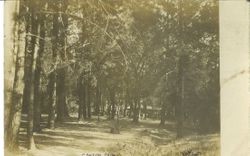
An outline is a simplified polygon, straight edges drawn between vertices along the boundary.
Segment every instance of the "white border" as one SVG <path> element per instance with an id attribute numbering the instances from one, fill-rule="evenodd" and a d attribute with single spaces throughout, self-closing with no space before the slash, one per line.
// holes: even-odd
<path id="1" fill-rule="evenodd" d="M 249 2 L 246 0 L 221 0 L 219 5 L 220 9 L 220 73 L 221 95 L 221 156 L 246 156 L 250 155 L 249 144 L 249 122 L 248 118 L 249 114 L 249 104 L 250 100 L 249 89 L 249 29 Z"/>
<path id="2" fill-rule="evenodd" d="M 4 78 L 3 80 L 4 76 L 4 60 L 3 62 L 4 54 L 4 20 L 4 1 L 0 1 L 0 112 L 1 116 L 0 121 L 0 149 L 2 149 L 0 153 L 1 156 L 4 155 Z"/>

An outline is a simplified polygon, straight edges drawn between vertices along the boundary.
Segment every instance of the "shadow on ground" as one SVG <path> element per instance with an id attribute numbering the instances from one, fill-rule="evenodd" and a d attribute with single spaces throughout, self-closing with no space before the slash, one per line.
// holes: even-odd
<path id="1" fill-rule="evenodd" d="M 116 148 L 125 148 L 131 149 L 135 147 L 132 146 L 141 146 L 137 148 L 144 148 L 146 151 L 152 148 L 156 150 L 163 150 L 157 148 L 160 146 L 167 146 L 174 143 L 172 142 L 176 139 L 175 126 L 173 122 L 168 122 L 163 126 L 159 126 L 159 121 L 153 120 L 143 120 L 138 123 L 134 123 L 129 119 L 125 118 L 121 118 L 119 122 L 120 130 L 121 134 L 114 134 L 110 133 L 112 122 L 102 117 L 99 122 L 95 117 L 91 120 L 78 122 L 77 118 L 69 118 L 64 122 L 56 124 L 56 128 L 53 130 L 46 128 L 47 117 L 43 115 L 42 131 L 38 133 L 34 133 L 34 137 L 37 149 L 39 154 L 30 154 L 33 155 L 42 155 L 46 154 L 59 155 L 79 155 L 80 153 L 102 151 L 100 152 L 120 150 Z M 27 121 L 24 116 L 22 119 L 19 138 L 19 143 L 24 150 L 27 145 L 26 132 Z M 205 137 L 203 138 L 205 139 L 199 138 L 196 139 L 187 137 L 187 140 L 179 142 L 178 144 L 183 144 L 185 147 L 187 142 L 199 142 L 202 144 L 209 140 Z M 137 152 L 136 147 L 133 151 Z"/>

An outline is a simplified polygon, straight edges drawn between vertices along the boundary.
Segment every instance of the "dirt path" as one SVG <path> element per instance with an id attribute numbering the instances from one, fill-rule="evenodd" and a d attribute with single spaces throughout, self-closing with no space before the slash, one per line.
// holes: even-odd
<path id="1" fill-rule="evenodd" d="M 99 154 L 110 153 L 118 155 L 145 155 L 145 152 L 151 155 L 167 155 L 166 149 L 176 150 L 172 148 L 186 147 L 181 144 L 185 144 L 186 140 L 175 141 L 174 123 L 168 123 L 163 127 L 158 127 L 159 121 L 147 120 L 142 121 L 138 124 L 133 124 L 129 119 L 121 119 L 120 124 L 121 130 L 121 134 L 114 134 L 110 133 L 110 128 L 111 122 L 103 118 L 99 122 L 94 119 L 92 121 L 80 122 L 73 118 L 68 121 L 63 123 L 57 124 L 54 130 L 44 128 L 41 133 L 35 133 L 34 136 L 37 149 L 34 151 L 27 151 L 25 147 L 25 130 L 20 134 L 21 151 L 20 155 L 49 156 L 83 156 L 87 154 Z M 193 141 L 194 145 L 199 145 L 199 148 L 203 148 L 201 145 L 203 139 L 197 138 L 187 138 L 188 142 Z M 216 138 L 213 142 L 218 142 L 218 136 L 209 136 L 209 139 Z M 208 138 L 204 138 L 206 142 Z"/>

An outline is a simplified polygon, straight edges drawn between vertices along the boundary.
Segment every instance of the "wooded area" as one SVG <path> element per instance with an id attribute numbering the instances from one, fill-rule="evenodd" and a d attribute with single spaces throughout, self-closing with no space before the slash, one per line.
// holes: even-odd
<path id="1" fill-rule="evenodd" d="M 218 2 L 214 0 L 143 0 L 139 1 L 133 0 L 17 0 L 9 2 L 5 1 L 5 12 L 5 98 L 5 147 L 9 152 L 18 150 L 20 139 L 19 135 L 22 123 L 25 119 L 27 149 L 36 149 L 36 141 L 34 133 L 40 134 L 44 129 L 56 130 L 59 125 L 77 118 L 79 123 L 86 121 L 95 121 L 100 124 L 111 120 L 110 132 L 114 134 L 122 133 L 121 124 L 124 119 L 132 121 L 135 127 L 143 121 L 157 121 L 155 127 L 163 127 L 168 122 L 173 122 L 176 138 L 180 139 L 186 136 L 186 131 L 190 131 L 198 135 L 204 135 L 214 133 L 219 133 L 220 129 L 219 40 Z"/>

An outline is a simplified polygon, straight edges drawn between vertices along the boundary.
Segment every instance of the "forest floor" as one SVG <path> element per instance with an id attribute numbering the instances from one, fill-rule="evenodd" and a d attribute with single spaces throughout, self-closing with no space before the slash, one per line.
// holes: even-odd
<path id="1" fill-rule="evenodd" d="M 149 119 L 141 121 L 137 124 L 132 123 L 130 119 L 124 118 L 120 119 L 120 134 L 114 134 L 110 133 L 112 122 L 102 117 L 99 122 L 94 116 L 92 120 L 79 122 L 76 118 L 70 118 L 65 122 L 56 124 L 56 128 L 52 130 L 45 128 L 39 133 L 34 133 L 36 148 L 37 149 L 28 151 L 25 147 L 26 143 L 25 139 L 26 135 L 25 129 L 21 128 L 19 142 L 21 147 L 18 155 L 37 156 L 109 156 L 113 155 L 130 156 L 200 156 L 198 155 L 207 156 L 215 156 L 220 155 L 220 149 L 219 145 L 220 143 L 219 134 L 204 135 L 200 136 L 190 132 L 185 132 L 187 133 L 183 139 L 176 139 L 175 127 L 173 122 L 166 122 L 165 126 L 159 126 L 159 120 L 151 120 Z"/>

